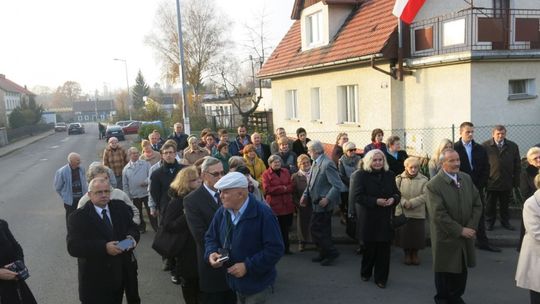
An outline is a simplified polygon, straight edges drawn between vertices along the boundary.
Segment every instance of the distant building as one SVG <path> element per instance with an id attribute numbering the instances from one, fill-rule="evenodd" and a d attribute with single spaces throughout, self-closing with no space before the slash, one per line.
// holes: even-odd
<path id="1" fill-rule="evenodd" d="M 96 100 L 94 101 L 81 101 L 73 103 L 73 121 L 78 122 L 101 121 L 109 119 L 116 113 L 113 100 Z"/>
<path id="2" fill-rule="evenodd" d="M 36 95 L 25 88 L 6 78 L 4 74 L 0 74 L 0 126 L 8 126 L 9 122 L 9 116 L 16 107 L 20 106 L 22 101 L 28 102 L 30 95 Z"/>

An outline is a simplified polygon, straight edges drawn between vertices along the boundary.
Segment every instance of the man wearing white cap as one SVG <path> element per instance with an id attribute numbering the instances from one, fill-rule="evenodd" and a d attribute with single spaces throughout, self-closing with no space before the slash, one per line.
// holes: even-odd
<path id="1" fill-rule="evenodd" d="M 226 175 L 215 184 L 215 188 L 219 190 L 223 206 L 216 212 L 205 237 L 205 257 L 212 267 L 217 268 L 225 267 L 227 271 L 227 281 L 229 285 L 237 294 L 238 300 L 240 304 L 253 303 L 264 303 L 271 292 L 277 274 L 275 266 L 284 253 L 284 247 L 277 219 L 268 206 L 258 201 L 248 192 L 248 180 L 242 173 L 232 172 Z"/>

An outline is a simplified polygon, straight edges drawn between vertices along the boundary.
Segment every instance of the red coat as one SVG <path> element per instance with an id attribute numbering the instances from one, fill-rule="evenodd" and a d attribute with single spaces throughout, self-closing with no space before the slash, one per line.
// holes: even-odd
<path id="1" fill-rule="evenodd" d="M 292 195 L 293 191 L 293 187 L 290 174 L 287 169 L 281 168 L 279 177 L 270 167 L 262 175 L 263 184 L 262 182 L 266 201 L 270 206 L 276 215 L 284 215 L 293 214 L 295 207 Z"/>

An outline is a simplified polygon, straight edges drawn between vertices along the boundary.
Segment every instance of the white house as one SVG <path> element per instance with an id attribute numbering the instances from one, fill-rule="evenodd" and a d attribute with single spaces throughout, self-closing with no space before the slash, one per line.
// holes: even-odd
<path id="1" fill-rule="evenodd" d="M 8 126 L 9 122 L 8 118 L 11 113 L 16 107 L 20 106 L 22 100 L 28 101 L 30 95 L 36 95 L 31 92 L 25 88 L 6 78 L 4 74 L 0 74 L 0 126 Z"/>
<path id="2" fill-rule="evenodd" d="M 449 1 L 427 0 L 413 23 L 403 27 L 404 77 L 399 79 L 397 18 L 391 14 L 395 0 L 295 0 L 292 16 L 296 21 L 259 72 L 259 77 L 272 79 L 274 126 L 284 126 L 291 135 L 299 127 L 305 127 L 309 137 L 333 143 L 338 132 L 348 132 L 351 140 L 362 146 L 370 142 L 371 129 L 380 128 L 390 133 L 401 135 L 411 153 L 430 153 L 439 140 L 445 137 L 452 138 L 452 125 L 458 125 L 464 121 L 471 121 L 478 126 L 525 124 L 538 124 L 540 107 L 537 90 L 540 85 L 540 2 L 533 0 L 474 0 L 474 8 L 465 1 Z M 518 143 L 524 147 L 540 141 L 529 134 L 521 134 Z M 508 137 L 517 138 L 510 128 Z"/>

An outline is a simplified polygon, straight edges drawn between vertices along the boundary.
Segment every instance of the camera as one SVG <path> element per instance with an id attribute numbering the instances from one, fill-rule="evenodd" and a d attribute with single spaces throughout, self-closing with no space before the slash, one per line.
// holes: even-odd
<path id="1" fill-rule="evenodd" d="M 25 280 L 29 278 L 30 276 L 28 270 L 23 261 L 19 260 L 16 261 L 15 261 L 10 265 L 5 269 L 18 273 L 17 274 L 17 279 L 21 280 Z"/>

